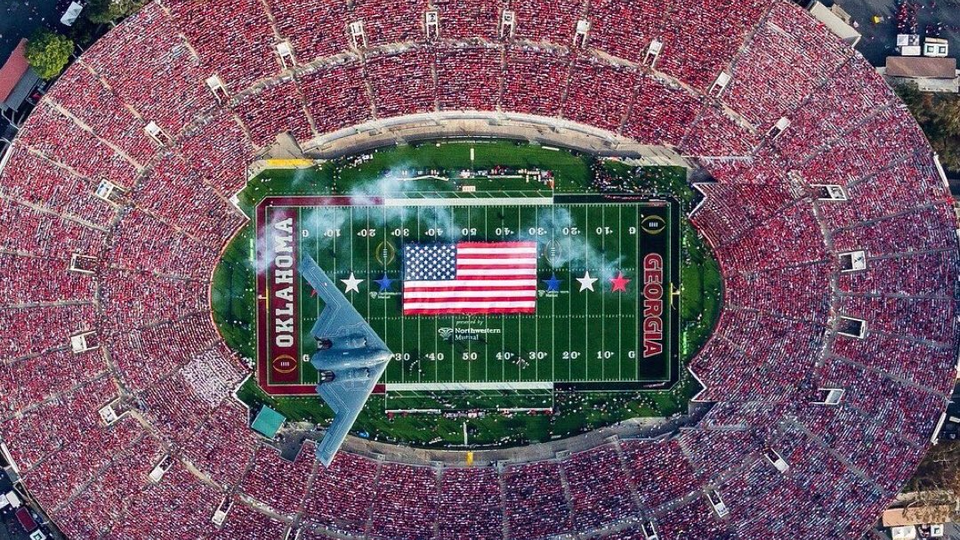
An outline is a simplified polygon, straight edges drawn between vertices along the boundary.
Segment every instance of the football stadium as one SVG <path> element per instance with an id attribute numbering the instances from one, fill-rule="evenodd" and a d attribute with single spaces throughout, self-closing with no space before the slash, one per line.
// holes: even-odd
<path id="1" fill-rule="evenodd" d="M 890 87 L 861 55 L 803 9 L 783 0 L 554 0 L 236 0 L 154 0 L 87 49 L 44 94 L 0 163 L 0 246 L 5 304 L 0 311 L 0 463 L 40 520 L 67 538 L 356 540 L 553 539 L 694 540 L 861 538 L 903 489 L 942 429 L 958 369 L 958 224 L 945 172 L 919 126 Z"/>

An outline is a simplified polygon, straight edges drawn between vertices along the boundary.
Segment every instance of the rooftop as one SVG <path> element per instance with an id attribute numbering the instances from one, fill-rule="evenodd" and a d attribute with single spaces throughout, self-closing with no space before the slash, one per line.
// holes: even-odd
<path id="1" fill-rule="evenodd" d="M 260 410 L 251 427 L 256 431 L 268 438 L 274 438 L 282 425 L 286 421 L 286 417 L 271 408 L 267 406 L 263 406 Z"/>
<path id="2" fill-rule="evenodd" d="M 957 63 L 955 58 L 906 57 L 900 56 L 891 56 L 886 58 L 886 75 L 891 77 L 953 79 L 957 77 L 956 71 Z"/>

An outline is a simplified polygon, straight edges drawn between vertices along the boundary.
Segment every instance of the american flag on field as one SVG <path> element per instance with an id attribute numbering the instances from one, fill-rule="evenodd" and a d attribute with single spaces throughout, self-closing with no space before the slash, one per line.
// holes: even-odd
<path id="1" fill-rule="evenodd" d="M 403 315 L 498 314 L 521 313 L 535 313 L 537 286 L 537 242 L 460 242 L 456 244 L 406 244 L 404 248 Z"/>

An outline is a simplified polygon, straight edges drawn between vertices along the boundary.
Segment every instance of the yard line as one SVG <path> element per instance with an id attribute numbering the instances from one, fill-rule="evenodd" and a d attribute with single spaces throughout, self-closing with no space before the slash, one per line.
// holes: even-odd
<path id="1" fill-rule="evenodd" d="M 422 334 L 420 324 L 422 318 L 418 315 L 416 319 L 417 325 L 417 351 L 419 355 L 422 352 L 421 343 Z M 418 357 L 417 362 L 418 369 L 417 372 L 418 378 L 418 382 L 422 382 L 422 378 L 423 368 L 422 364 L 423 360 Z M 418 205 L 417 210 L 417 238 L 420 239 L 420 208 Z"/>
<path id="2" fill-rule="evenodd" d="M 634 379 L 638 381 L 640 377 L 639 370 L 640 335 L 642 330 L 641 308 L 642 304 L 640 300 L 640 293 L 638 292 L 635 311 L 636 313 L 635 324 L 637 327 L 635 334 L 635 351 L 633 361 L 634 370 L 635 374 Z M 637 236 L 635 240 L 636 246 L 637 260 L 642 262 L 642 240 L 640 224 L 642 220 L 641 216 L 637 215 Z"/>
<path id="3" fill-rule="evenodd" d="M 535 341 L 538 352 L 539 350 L 539 314 L 535 314 L 534 317 Z M 539 229 L 539 212 L 537 207 L 534 207 L 534 227 L 536 233 Z M 540 362 L 539 355 L 537 355 L 535 367 L 535 380 L 539 380 L 539 372 Z"/>
<path id="4" fill-rule="evenodd" d="M 505 342 L 505 315 L 501 314 L 501 333 L 500 331 L 501 339 L 501 343 L 500 352 L 501 356 L 499 359 L 501 367 L 501 374 L 500 378 L 505 381 L 505 364 L 503 356 L 506 343 Z"/>
<path id="5" fill-rule="evenodd" d="M 586 229 L 584 232 L 585 242 L 583 243 L 584 249 L 584 255 L 585 267 L 589 267 L 589 250 L 588 246 L 589 242 L 589 207 L 584 204 L 585 225 Z M 586 295 L 584 307 L 584 329 L 583 336 L 588 336 L 589 324 L 588 318 L 591 295 Z M 584 356 L 585 378 L 589 379 L 589 342 L 585 338 L 584 343 Z M 600 292 L 602 295 L 602 286 L 603 274 L 601 268 L 600 275 Z"/>
<path id="6" fill-rule="evenodd" d="M 370 235 L 367 233 L 366 242 L 366 276 L 368 288 L 371 282 L 370 263 L 371 255 L 370 240 Z M 365 229 L 370 229 L 370 207 L 368 206 L 364 208 L 366 216 L 365 217 Z M 366 294 L 366 302 L 367 306 L 365 314 L 368 318 L 371 312 L 371 296 L 368 289 L 368 294 Z"/>
<path id="7" fill-rule="evenodd" d="M 387 242 L 388 234 L 388 228 L 387 211 L 386 207 L 382 206 L 381 205 L 383 230 L 384 230 L 383 237 L 383 242 Z M 383 296 L 382 301 L 383 314 L 384 320 L 383 335 L 384 341 L 388 337 L 386 316 L 387 317 L 387 298 Z M 386 275 L 387 267 L 387 261 L 384 259 L 383 264 L 384 275 Z M 387 377 L 384 376 L 385 382 L 387 382 Z"/>
<path id="8" fill-rule="evenodd" d="M 601 314 L 603 315 L 601 318 L 601 346 L 600 350 L 601 380 L 605 377 L 605 362 L 602 357 L 603 353 L 606 349 L 606 341 L 605 326 L 606 315 L 605 302 L 606 298 L 605 295 L 601 297 Z M 606 236 L 605 231 L 606 213 L 605 208 L 601 206 L 601 227 L 605 233 L 601 235 L 601 252 L 605 253 Z"/>
<path id="9" fill-rule="evenodd" d="M 517 224 L 513 234 L 518 235 L 522 225 L 521 208 L 517 205 Z M 521 316 L 517 315 L 518 336 L 520 336 L 520 342 L 522 348 L 523 339 L 522 338 L 522 321 Z M 517 381 L 523 380 L 523 377 L 521 364 L 518 360 L 517 365 Z"/>
<path id="10" fill-rule="evenodd" d="M 303 356 L 303 338 L 302 318 L 296 321 L 297 327 L 297 335 L 298 351 L 297 363 L 302 362 Z M 298 228 L 303 228 L 302 212 L 302 208 L 297 206 L 296 213 L 297 217 L 296 221 Z M 302 305 L 302 290 L 298 289 L 296 301 L 299 312 L 303 312 Z M 305 370 L 302 365 L 299 374 L 299 383 L 302 384 L 304 383 Z M 296 253 L 300 253 L 304 251 L 304 245 L 299 241 L 296 242 L 300 245 Z M 303 239 L 302 232 L 297 237 Z"/>
<path id="11" fill-rule="evenodd" d="M 668 280 L 673 284 L 673 270 L 675 262 L 675 258 L 680 256 L 679 236 L 680 232 L 677 230 L 677 239 L 675 243 L 673 240 L 673 233 L 675 229 L 673 210 L 673 204 L 667 204 L 667 231 L 670 236 L 668 237 L 666 250 L 668 258 L 669 269 Z M 672 314 L 667 320 L 670 326 L 670 330 L 666 337 L 667 345 L 666 349 L 670 351 L 666 357 L 668 371 L 668 378 L 672 378 L 672 374 L 673 364 L 672 360 L 673 352 L 672 348 L 675 344 L 679 344 L 680 334 L 675 342 L 671 337 L 675 331 L 679 333 L 682 327 L 674 328 Z M 680 295 L 678 295 L 674 309 L 680 312 Z M 677 248 L 675 251 L 673 247 Z"/>
<path id="12" fill-rule="evenodd" d="M 556 339 L 555 341 L 556 332 L 555 328 L 556 324 L 556 301 L 554 298 L 551 303 L 551 349 L 550 353 L 551 377 L 551 381 L 556 381 L 556 365 L 557 361 L 556 352 Z M 551 221 L 555 228 L 556 221 L 556 207 L 551 204 Z M 557 241 L 555 237 L 556 232 L 555 229 L 551 232 L 551 242 Z M 570 277 L 569 279 L 569 275 L 567 281 L 569 286 Z"/>

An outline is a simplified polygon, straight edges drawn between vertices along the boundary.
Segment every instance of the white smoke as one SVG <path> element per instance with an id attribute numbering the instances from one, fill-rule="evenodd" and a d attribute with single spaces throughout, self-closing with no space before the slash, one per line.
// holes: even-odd
<path id="1" fill-rule="evenodd" d="M 279 233 L 283 233 L 276 228 L 284 219 L 274 213 L 271 217 L 268 223 L 257 232 L 255 257 L 252 262 L 254 270 L 260 273 L 266 272 L 276 257 L 276 244 L 273 238 Z M 294 237 L 293 242 L 297 241 L 298 230 L 294 229 L 293 234 Z"/>
<path id="2" fill-rule="evenodd" d="M 540 210 L 537 221 L 521 224 L 520 239 L 539 241 L 542 249 L 549 249 L 551 240 L 556 240 L 559 249 L 550 250 L 549 265 L 554 268 L 568 268 L 575 273 L 591 270 L 593 277 L 613 277 L 625 261 L 618 249 L 603 249 L 595 231 L 586 229 L 586 225 L 574 218 L 569 209 L 561 207 L 552 207 L 548 210 Z M 626 231 L 617 231 L 611 238 L 617 238 L 616 234 L 624 235 Z"/>

